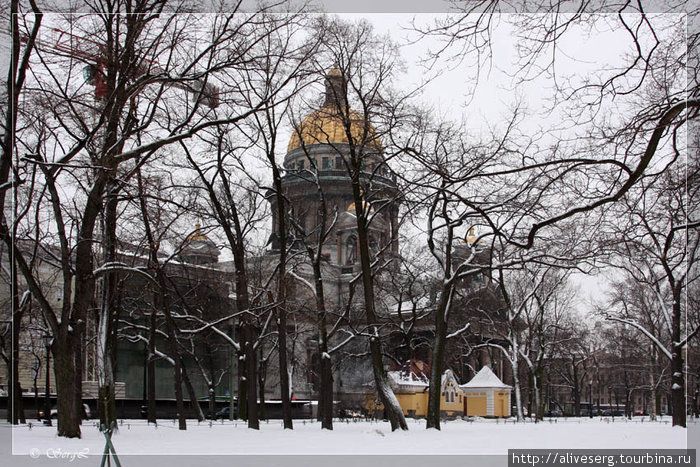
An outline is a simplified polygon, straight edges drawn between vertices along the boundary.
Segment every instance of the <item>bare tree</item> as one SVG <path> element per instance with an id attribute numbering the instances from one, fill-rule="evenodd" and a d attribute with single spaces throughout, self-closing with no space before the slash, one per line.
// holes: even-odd
<path id="1" fill-rule="evenodd" d="M 626 196 L 618 216 L 626 220 L 622 232 L 613 225 L 611 235 L 621 235 L 620 257 L 614 264 L 625 273 L 627 282 L 619 285 L 612 297 L 613 310 L 607 314 L 607 318 L 630 326 L 648 338 L 671 363 L 671 388 L 674 424 L 685 426 L 686 402 L 683 352 L 689 341 L 700 333 L 700 329 L 695 322 L 692 327 L 685 329 L 687 305 L 683 298 L 687 285 L 698 279 L 695 265 L 700 247 L 700 237 L 698 227 L 696 200 L 687 197 L 685 193 L 685 165 L 676 161 L 677 167 L 672 167 L 655 177 L 647 177 L 646 183 Z"/>
<path id="2" fill-rule="evenodd" d="M 116 206 L 118 194 L 158 149 L 166 145 L 184 141 L 203 129 L 243 119 L 266 105 L 264 99 L 249 106 L 241 104 L 236 90 L 221 96 L 213 82 L 235 72 L 234 65 L 246 63 L 254 58 L 256 38 L 268 33 L 258 27 L 257 12 L 206 17 L 160 13 L 177 13 L 183 5 L 164 2 L 119 3 L 92 5 L 101 15 L 74 15 L 64 24 L 55 24 L 38 49 L 36 65 L 32 64 L 32 86 L 26 94 L 35 98 L 45 129 L 39 133 L 36 126 L 26 131 L 26 139 L 40 141 L 38 149 L 24 158 L 24 163 L 39 166 L 48 198 L 41 201 L 51 212 L 59 246 L 64 288 L 63 310 L 55 310 L 45 298 L 28 262 L 22 258 L 17 264 L 46 317 L 56 341 L 52 350 L 57 362 L 56 370 L 59 395 L 59 435 L 72 437 L 79 436 L 81 364 L 76 352 L 84 334 L 85 315 L 93 300 L 98 277 L 105 282 L 102 311 L 101 374 L 105 397 L 113 398 L 112 378 L 106 359 L 110 352 L 109 327 L 114 315 L 114 288 L 120 268 L 115 264 Z M 99 234 L 103 241 L 103 265 L 94 267 L 96 229 L 102 211 L 106 221 Z M 80 194 L 73 211 L 68 211 L 62 190 L 69 183 L 75 183 Z M 71 78 L 78 67 L 92 70 L 91 82 L 94 86 L 78 85 Z M 84 38 L 106 38 L 102 42 Z"/>
<path id="3" fill-rule="evenodd" d="M 317 348 L 319 365 L 319 415 L 322 429 L 333 430 L 333 383 L 332 354 L 350 341 L 352 333 L 337 346 L 331 347 L 328 340 L 348 321 L 349 306 L 345 307 L 346 312 L 337 317 L 334 324 L 329 323 L 333 316 L 329 312 L 323 278 L 324 248 L 334 230 L 338 217 L 338 210 L 331 211 L 327 204 L 324 189 L 325 183 L 320 179 L 318 169 L 310 164 L 311 169 L 298 172 L 297 176 L 316 186 L 318 209 L 317 223 L 309 232 L 302 219 L 307 213 L 290 211 L 288 218 L 289 223 L 295 233 L 294 238 L 302 244 L 311 267 L 312 283 L 292 266 L 290 276 L 307 288 L 312 294 L 316 317 Z M 302 146 L 310 163 L 313 159 L 305 146 Z M 302 261 L 298 268 L 303 270 L 306 261 Z M 351 289 L 354 290 L 354 285 L 350 284 Z"/>
<path id="4" fill-rule="evenodd" d="M 546 368 L 563 343 L 571 339 L 570 333 L 571 329 L 566 329 L 566 323 L 570 317 L 575 293 L 568 284 L 569 273 L 565 271 L 551 270 L 544 273 L 545 277 L 533 296 L 533 300 L 525 309 L 522 317 L 523 333 L 522 345 L 520 349 L 520 353 L 529 370 L 531 383 L 530 400 L 534 405 L 535 420 L 540 420 L 544 417 L 543 386 L 545 380 Z"/>
<path id="5" fill-rule="evenodd" d="M 497 26 L 506 23 L 515 37 L 518 60 L 513 76 L 515 87 L 541 77 L 554 85 L 554 91 L 546 107 L 551 114 L 561 116 L 563 123 L 537 138 L 507 138 L 494 154 L 499 161 L 493 170 L 481 167 L 471 178 L 481 182 L 479 189 L 460 196 L 453 187 L 449 196 L 473 210 L 474 224 L 484 225 L 484 231 L 498 239 L 496 243 L 518 247 L 531 258 L 538 238 L 553 239 L 555 231 L 582 233 L 572 223 L 576 217 L 592 226 L 604 219 L 605 211 L 631 193 L 634 186 L 644 186 L 646 177 L 681 159 L 679 148 L 673 143 L 686 122 L 698 118 L 697 81 L 689 91 L 676 70 L 689 59 L 684 41 L 676 32 L 681 24 L 659 16 L 644 15 L 641 5 L 625 4 L 615 10 L 620 14 L 613 20 L 627 35 L 634 53 L 621 57 L 621 68 L 577 75 L 562 69 L 561 38 L 578 34 L 584 37 L 593 34 L 597 18 L 578 10 L 569 15 L 558 15 L 567 8 L 563 2 L 540 6 L 541 15 L 497 16 L 513 8 L 497 2 L 463 5 L 464 14 L 444 18 L 427 27 L 417 26 L 418 32 L 444 40 L 444 46 L 428 59 L 433 64 L 446 57 L 459 61 L 473 59 L 477 64 L 477 81 L 482 78 L 490 59 Z M 629 107 L 614 121 L 604 118 L 600 110 L 616 106 L 621 98 Z M 466 187 L 466 180 L 447 177 L 447 181 Z M 695 43 L 698 35 L 691 35 L 688 42 Z M 513 124 L 518 126 L 519 118 L 514 112 Z M 518 161 L 507 161 L 516 153 Z M 496 196 L 482 196 L 483 190 Z M 554 143 L 542 145 L 549 137 Z"/>
<path id="6" fill-rule="evenodd" d="M 34 1 L 30 1 L 30 9 L 32 16 L 31 25 L 25 31 L 20 22 L 23 14 L 20 0 L 11 0 L 10 6 L 9 29 L 11 36 L 10 64 L 5 88 L 2 93 L 6 100 L 8 107 L 2 107 L 2 135 L 0 159 L 0 207 L 2 211 L 0 222 L 0 236 L 8 251 L 8 262 L 2 265 L 8 274 L 9 281 L 7 285 L 11 302 L 9 307 L 10 313 L 9 340 L 3 339 L 3 352 L 8 368 L 9 381 L 8 388 L 8 421 L 14 425 L 25 419 L 21 401 L 21 389 L 19 385 L 19 343 L 23 318 L 32 297 L 23 293 L 18 282 L 18 272 L 13 245 L 16 241 L 19 221 L 27 213 L 27 209 L 19 207 L 16 187 L 21 184 L 32 181 L 31 170 L 24 176 L 29 175 L 29 180 L 22 178 L 22 171 L 17 168 L 17 125 L 20 97 L 26 82 L 29 66 L 43 18 L 43 14 Z M 6 205 L 9 190 L 14 198 L 12 206 L 14 212 L 10 213 Z"/>
<path id="7" fill-rule="evenodd" d="M 247 417 L 249 429 L 259 429 L 257 393 L 257 352 L 259 332 L 255 328 L 255 315 L 253 303 L 250 296 L 248 266 L 248 239 L 256 222 L 260 217 L 259 211 L 261 200 L 254 185 L 244 186 L 231 175 L 235 171 L 248 178 L 241 155 L 241 148 L 228 138 L 223 130 L 213 133 L 211 143 L 214 150 L 214 160 L 206 164 L 196 159 L 193 153 L 186 146 L 182 146 L 190 166 L 196 174 L 197 179 L 202 186 L 212 209 L 212 217 L 223 231 L 234 258 L 235 276 L 236 310 L 240 314 L 241 332 L 241 353 L 239 361 L 244 363 L 239 390 L 239 403 L 245 392 L 247 410 L 242 414 L 239 406 L 239 415 Z"/>
<path id="8" fill-rule="evenodd" d="M 349 179 L 352 196 L 357 234 L 357 256 L 359 260 L 363 298 L 362 304 L 369 340 L 369 345 L 375 386 L 393 430 L 407 428 L 405 417 L 389 384 L 384 367 L 381 334 L 382 324 L 375 291 L 375 277 L 389 265 L 393 246 L 397 241 L 397 226 L 392 213 L 398 199 L 398 191 L 394 182 L 388 183 L 382 175 L 388 173 L 387 160 L 382 153 L 381 136 L 388 133 L 395 124 L 392 120 L 401 101 L 390 97 L 388 85 L 398 66 L 395 46 L 386 38 L 379 38 L 373 33 L 369 24 L 364 22 L 352 25 L 334 21 L 320 20 L 317 29 L 322 36 L 322 57 L 337 64 L 337 69 L 326 92 L 326 104 L 321 111 L 339 122 L 341 136 L 339 141 L 327 133 L 311 130 L 317 141 L 327 143 L 332 147 Z M 381 243 L 372 238 L 372 222 L 378 223 L 383 216 L 391 226 L 390 238 Z M 354 104 L 362 113 L 351 110 Z M 319 64 L 318 69 L 325 69 L 324 64 Z"/>
<path id="9" fill-rule="evenodd" d="M 278 136 L 280 128 L 285 124 L 291 99 L 304 88 L 308 81 L 307 63 L 317 50 L 318 42 L 313 40 L 309 42 L 301 41 L 297 37 L 304 27 L 301 17 L 295 17 L 290 21 L 280 24 L 271 21 L 269 25 L 272 30 L 266 37 L 262 45 L 265 49 L 265 62 L 259 67 L 252 67 L 246 70 L 253 102 L 262 98 L 269 99 L 269 105 L 261 112 L 254 114 L 250 120 L 249 127 L 241 129 L 261 151 L 272 173 L 272 185 L 265 196 L 271 199 L 271 207 L 275 210 L 273 230 L 279 241 L 277 270 L 275 309 L 277 328 L 277 347 L 284 429 L 293 429 L 291 406 L 291 390 L 288 367 L 287 322 L 287 270 L 290 230 L 287 219 L 289 209 L 282 182 L 284 171 L 276 161 L 279 146 Z"/>

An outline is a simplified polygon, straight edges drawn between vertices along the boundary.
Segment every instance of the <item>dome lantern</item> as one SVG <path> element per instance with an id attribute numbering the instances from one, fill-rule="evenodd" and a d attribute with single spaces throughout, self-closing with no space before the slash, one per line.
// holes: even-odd
<path id="1" fill-rule="evenodd" d="M 338 67 L 338 63 L 335 62 L 332 69 L 326 74 L 325 91 L 325 101 L 323 105 L 325 107 L 335 106 L 335 107 L 340 108 L 347 105 L 347 91 L 346 82 L 343 74 Z"/>

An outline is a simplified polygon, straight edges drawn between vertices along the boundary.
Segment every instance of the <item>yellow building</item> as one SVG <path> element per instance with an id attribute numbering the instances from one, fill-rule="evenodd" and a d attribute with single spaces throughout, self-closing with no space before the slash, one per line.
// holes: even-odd
<path id="1" fill-rule="evenodd" d="M 466 399 L 464 410 L 466 415 L 471 416 L 494 417 L 510 417 L 510 399 L 512 387 L 505 384 L 498 378 L 488 366 L 484 366 L 474 377 L 470 382 L 460 386 Z"/>
<path id="2" fill-rule="evenodd" d="M 411 417 L 426 417 L 428 408 L 429 382 L 426 372 L 410 370 L 389 371 L 390 382 L 399 403 L 405 415 Z M 441 392 L 440 411 L 442 417 L 455 417 L 463 415 L 463 393 L 452 371 L 447 369 L 441 379 Z M 414 362 L 413 366 L 420 366 L 424 362 Z"/>
<path id="3" fill-rule="evenodd" d="M 448 369 L 443 375 L 441 381 L 441 399 L 440 408 L 441 416 L 450 417 L 460 416 L 464 415 L 464 394 L 452 370 Z"/>
<path id="4" fill-rule="evenodd" d="M 390 384 L 405 415 L 411 417 L 423 417 L 427 414 L 429 382 L 428 377 L 429 370 L 424 362 L 418 361 L 410 361 L 408 367 L 397 371 L 392 371 L 388 372 Z"/>

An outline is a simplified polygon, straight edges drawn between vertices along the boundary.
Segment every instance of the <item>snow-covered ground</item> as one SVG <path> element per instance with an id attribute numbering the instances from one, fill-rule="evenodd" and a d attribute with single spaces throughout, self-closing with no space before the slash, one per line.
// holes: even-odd
<path id="1" fill-rule="evenodd" d="M 113 440 L 118 455 L 219 455 L 354 454 L 394 455 L 399 454 L 507 454 L 507 449 L 525 449 L 529 448 L 666 449 L 687 447 L 687 429 L 671 427 L 669 419 L 657 423 L 640 418 L 629 421 L 620 418 L 610 419 L 588 419 L 562 418 L 535 424 L 499 420 L 451 421 L 444 424 L 442 431 L 425 430 L 423 421 L 410 420 L 408 432 L 391 432 L 389 423 L 364 421 L 345 423 L 336 422 L 334 431 L 321 431 L 319 423 L 295 420 L 295 430 L 283 430 L 280 421 L 262 422 L 260 431 L 248 430 L 242 422 L 215 422 L 211 425 L 190 420 L 186 431 L 179 431 L 171 420 L 163 420 L 156 427 L 139 420 L 124 420 Z M 64 439 L 56 436 L 56 428 L 34 425 L 31 430 L 27 425 L 12 427 L 12 454 L 46 457 L 60 453 L 74 453 L 78 456 L 102 454 L 106 440 L 92 422 L 84 422 L 82 439 Z"/>

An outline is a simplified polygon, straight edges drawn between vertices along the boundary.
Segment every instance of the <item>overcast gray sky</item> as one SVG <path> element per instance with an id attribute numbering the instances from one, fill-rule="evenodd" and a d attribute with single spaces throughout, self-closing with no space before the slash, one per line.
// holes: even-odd
<path id="1" fill-rule="evenodd" d="M 516 47 L 517 39 L 508 20 L 518 21 L 518 16 L 505 16 L 498 20 L 492 38 L 493 59 L 486 68 L 482 68 L 479 81 L 475 89 L 477 67 L 474 62 L 455 60 L 448 51 L 446 60 L 436 62 L 432 69 L 425 69 L 421 63 L 428 51 L 438 49 L 442 44 L 437 40 L 428 37 L 416 42 L 418 35 L 410 29 L 412 20 L 421 25 L 429 25 L 442 14 L 431 13 L 437 9 L 428 2 L 381 2 L 371 1 L 339 2 L 324 0 L 327 11 L 352 11 L 365 13 L 341 13 L 341 17 L 350 20 L 366 19 L 372 23 L 378 32 L 388 34 L 401 45 L 401 52 L 406 64 L 407 72 L 394 85 L 400 88 L 412 89 L 429 75 L 436 76 L 426 86 L 421 100 L 434 108 L 436 112 L 456 121 L 461 121 L 470 131 L 479 132 L 509 119 L 510 109 L 516 100 L 520 100 L 531 113 L 523 126 L 534 130 L 556 124 L 560 118 L 556 115 L 542 114 L 539 110 L 552 95 L 553 82 L 551 77 L 543 76 L 525 83 L 516 83 L 509 75 L 513 72 L 518 57 Z M 589 35 L 574 28 L 558 43 L 557 70 L 559 79 L 573 78 L 579 79 L 615 65 L 630 44 L 624 32 L 606 27 L 605 17 L 601 15 L 595 34 Z M 579 278 L 585 300 L 591 294 L 599 297 L 605 281 L 599 278 Z M 9 34 L 0 34 L 0 62 L 2 77 L 6 76 L 9 63 Z M 395 13 L 398 11 L 410 11 L 410 13 Z M 286 147 L 286 141 L 282 141 L 281 147 Z"/>

